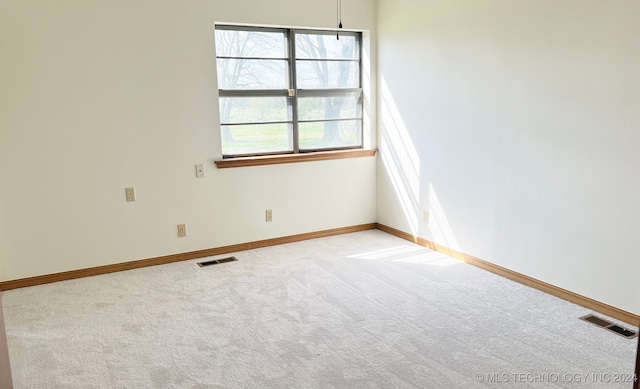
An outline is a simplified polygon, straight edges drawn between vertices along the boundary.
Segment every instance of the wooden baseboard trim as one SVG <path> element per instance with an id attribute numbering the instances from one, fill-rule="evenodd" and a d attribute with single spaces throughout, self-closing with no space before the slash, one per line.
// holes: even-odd
<path id="1" fill-rule="evenodd" d="M 377 228 L 382 231 L 445 254 L 457 259 L 519 283 L 529 286 L 541 291 L 635 326 L 640 322 L 640 316 L 547 283 L 436 243 L 379 223 L 370 223 L 359 225 L 300 234 L 195 251 L 90 268 L 0 282 L 0 291 L 4 291 L 26 287 L 129 270 L 207 257 L 307 240 L 368 230 Z"/>
<path id="2" fill-rule="evenodd" d="M 0 291 L 3 291 L 80 278 L 105 274 L 153 266 L 201 258 L 266 247 L 318 238 L 376 229 L 377 223 L 370 223 L 361 225 L 333 229 L 250 242 L 208 249 L 140 260 L 58 273 L 0 282 Z"/>
<path id="3" fill-rule="evenodd" d="M 637 326 L 640 321 L 640 316 L 632 313 L 595 300 L 564 289 L 525 275 L 480 259 L 464 253 L 391 227 L 378 223 L 376 228 L 380 230 L 436 251 L 440 252 L 462 261 L 506 278 L 549 294 L 608 316 L 632 325 Z"/>

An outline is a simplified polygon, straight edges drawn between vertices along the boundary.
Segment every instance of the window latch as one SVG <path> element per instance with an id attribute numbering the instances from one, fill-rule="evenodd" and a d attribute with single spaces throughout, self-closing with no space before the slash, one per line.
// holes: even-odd
<path id="1" fill-rule="evenodd" d="M 288 89 L 288 97 L 294 97 L 296 96 L 296 92 L 295 89 Z"/>

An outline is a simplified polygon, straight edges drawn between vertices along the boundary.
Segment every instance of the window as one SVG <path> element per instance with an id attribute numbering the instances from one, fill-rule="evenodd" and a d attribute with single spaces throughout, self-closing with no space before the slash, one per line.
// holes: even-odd
<path id="1" fill-rule="evenodd" d="M 288 29 L 254 28 L 218 25 L 215 31 L 222 145 L 223 158 L 246 156 L 311 152 L 316 151 L 362 148 L 363 98 L 361 75 L 361 33 L 341 32 L 340 39 L 336 39 L 335 32 Z"/>

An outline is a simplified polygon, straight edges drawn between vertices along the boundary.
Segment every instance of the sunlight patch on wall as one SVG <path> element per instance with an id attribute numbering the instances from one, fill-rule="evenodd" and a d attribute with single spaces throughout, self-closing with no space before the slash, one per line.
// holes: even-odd
<path id="1" fill-rule="evenodd" d="M 430 228 L 434 242 L 448 247 L 448 248 L 460 251 L 460 248 L 451 226 L 444 210 L 433 186 L 431 182 L 429 184 L 429 198 Z"/>
<path id="2" fill-rule="evenodd" d="M 381 125 L 379 150 L 382 161 L 394 187 L 395 191 L 412 234 L 418 236 L 419 220 L 420 159 L 396 104 L 383 76 L 380 84 L 381 98 Z"/>

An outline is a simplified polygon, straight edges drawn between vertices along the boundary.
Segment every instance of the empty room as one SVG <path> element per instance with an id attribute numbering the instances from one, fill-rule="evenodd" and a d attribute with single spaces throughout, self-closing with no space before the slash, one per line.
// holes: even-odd
<path id="1" fill-rule="evenodd" d="M 0 388 L 524 388 L 637 388 L 638 325 L 640 321 L 640 179 L 640 1 L 630 0 L 2 0 L 0 12 Z"/>

